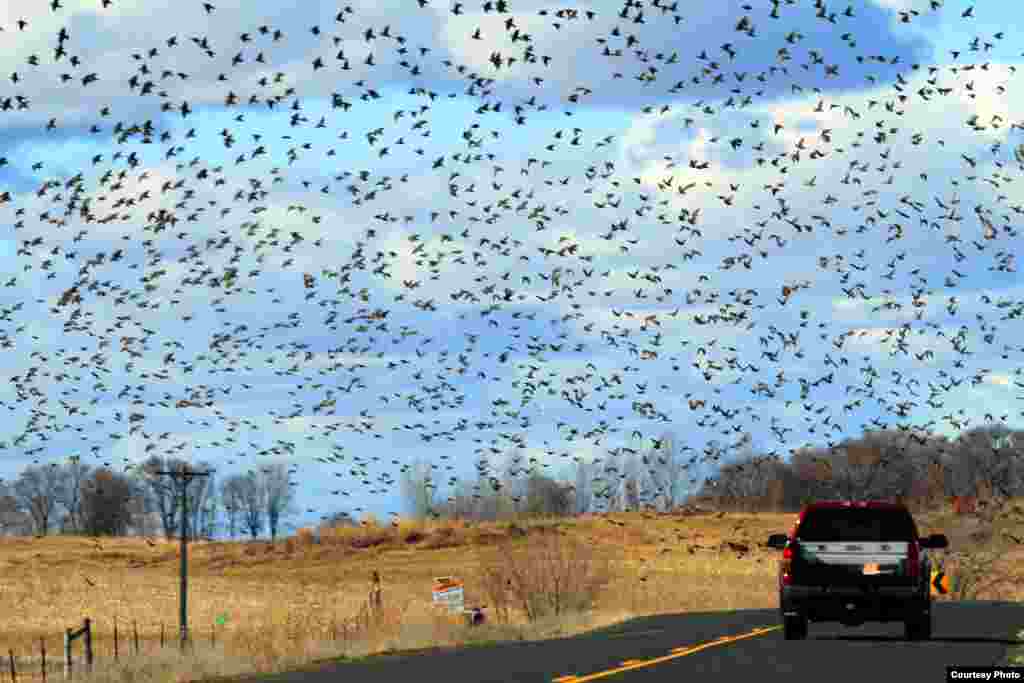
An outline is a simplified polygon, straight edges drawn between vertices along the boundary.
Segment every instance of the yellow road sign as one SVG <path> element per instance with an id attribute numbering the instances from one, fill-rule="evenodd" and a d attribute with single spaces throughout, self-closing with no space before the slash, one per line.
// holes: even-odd
<path id="1" fill-rule="evenodd" d="M 943 572 L 939 570 L 932 570 L 931 577 L 931 595 L 947 595 L 949 592 L 949 580 L 947 575 Z"/>

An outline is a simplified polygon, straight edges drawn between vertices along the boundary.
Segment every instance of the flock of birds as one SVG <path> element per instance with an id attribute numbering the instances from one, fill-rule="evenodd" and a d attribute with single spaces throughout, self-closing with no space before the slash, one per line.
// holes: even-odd
<path id="1" fill-rule="evenodd" d="M 387 22 L 364 20 L 355 6 L 338 6 L 333 21 L 296 32 L 260 21 L 229 36 L 175 35 L 136 48 L 114 77 L 97 69 L 81 45 L 104 37 L 77 35 L 70 20 L 42 42 L 38 33 L 69 9 L 51 0 L 48 15 L 19 18 L 0 32 L 11 55 L 22 42 L 39 47 L 12 68 L 0 105 L 8 121 L 45 121 L 0 158 L 0 205 L 7 238 L 17 241 L 17 271 L 0 290 L 0 345 L 8 355 L 26 351 L 29 368 L 11 372 L 5 447 L 44 463 L 78 449 L 109 466 L 118 440 L 137 439 L 141 456 L 186 454 L 208 430 L 226 430 L 205 447 L 243 467 L 255 456 L 298 456 L 309 446 L 329 446 L 319 463 L 337 467 L 334 496 L 389 493 L 409 464 L 400 453 L 413 434 L 420 453 L 438 446 L 437 485 L 472 455 L 484 486 L 501 486 L 491 460 L 514 452 L 513 475 L 602 452 L 639 456 L 647 467 L 667 463 L 664 433 L 684 434 L 690 472 L 761 435 L 765 452 L 786 456 L 805 429 L 818 446 L 836 446 L 850 429 L 961 430 L 973 419 L 943 402 L 1002 371 L 1020 388 L 1022 371 L 979 366 L 978 358 L 1010 368 L 1024 348 L 1014 334 L 1024 301 L 966 284 L 985 277 L 1013 285 L 1020 205 L 1011 186 L 1024 166 L 1024 150 L 997 140 L 1022 128 L 986 103 L 1006 101 L 1015 71 L 1003 31 L 974 34 L 974 7 L 933 0 L 893 13 L 895 31 L 957 16 L 967 44 L 928 63 L 909 63 L 896 54 L 865 54 L 849 25 L 875 5 L 802 0 L 728 2 L 731 39 L 701 45 L 700 4 L 653 0 L 516 11 L 517 1 L 408 0 Z M 634 92 L 622 115 L 702 141 L 695 154 L 682 144 L 639 170 L 620 156 L 622 138 L 586 129 L 617 88 Z M 108 151 L 89 152 L 79 169 L 26 155 L 64 130 Z M 818 315 L 806 305 L 827 289 L 881 321 L 877 333 Z M 402 30 L 430 21 L 446 22 L 459 49 L 417 43 Z M 930 131 L 929 116 L 964 101 L 979 110 L 957 130 Z M 273 430 L 233 408 L 269 400 L 273 426 L 291 437 L 259 442 Z M 839 126 L 811 128 L 763 113 L 773 102 Z M 587 38 L 568 77 L 557 45 L 583 33 Z M 961 317 L 959 289 L 978 294 L 988 313 Z M 34 87 L 49 95 L 80 92 L 79 108 L 33 99 Z M 903 167 L 922 155 L 943 155 L 945 166 L 911 173 Z M 850 87 L 830 90 L 829 82 L 857 78 L 864 106 L 851 105 Z M 228 9 L 204 1 L 193 10 L 211 22 Z M 605 485 L 626 475 L 612 463 L 596 472 Z M 1019 416 L 992 408 L 984 419 L 1013 425 Z M 117 14 L 119 0 L 97 0 L 93 12 Z M 672 41 L 647 44 L 650 32 L 669 28 Z M 198 439 L 173 437 L 185 420 Z"/>

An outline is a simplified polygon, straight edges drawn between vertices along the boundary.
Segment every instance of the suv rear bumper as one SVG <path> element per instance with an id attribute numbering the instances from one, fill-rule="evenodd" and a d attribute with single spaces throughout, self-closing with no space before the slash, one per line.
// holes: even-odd
<path id="1" fill-rule="evenodd" d="M 817 622 L 839 621 L 845 624 L 855 625 L 868 621 L 877 622 L 902 621 L 928 613 L 930 609 L 930 597 L 914 587 L 894 587 L 884 586 L 873 588 L 850 586 L 823 586 L 782 586 L 780 593 L 780 610 L 783 616 L 802 616 Z"/>

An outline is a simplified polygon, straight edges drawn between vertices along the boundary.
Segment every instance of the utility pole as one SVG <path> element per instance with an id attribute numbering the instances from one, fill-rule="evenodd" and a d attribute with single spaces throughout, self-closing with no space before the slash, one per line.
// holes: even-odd
<path id="1" fill-rule="evenodd" d="M 178 471 L 156 471 L 152 473 L 172 477 L 176 483 L 181 483 L 181 488 L 180 557 L 180 587 L 179 591 L 180 603 L 180 612 L 179 616 L 180 628 L 180 646 L 183 651 L 189 641 L 187 619 L 187 534 L 188 506 L 187 488 L 193 477 L 210 476 L 210 471 L 199 472 L 191 470 L 186 464 Z"/>

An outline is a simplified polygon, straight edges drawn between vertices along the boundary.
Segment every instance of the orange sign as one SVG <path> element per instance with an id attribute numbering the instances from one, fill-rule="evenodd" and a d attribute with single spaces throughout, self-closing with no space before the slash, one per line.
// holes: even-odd
<path id="1" fill-rule="evenodd" d="M 947 575 L 943 571 L 937 570 L 932 570 L 931 590 L 931 595 L 944 595 L 949 594 L 949 580 Z"/>
<path id="2" fill-rule="evenodd" d="M 435 607 L 445 608 L 450 612 L 462 612 L 464 605 L 464 588 L 463 581 L 456 577 L 445 576 L 447 577 L 436 577 L 433 586 L 433 603 Z"/>
<path id="3" fill-rule="evenodd" d="M 444 577 L 436 577 L 434 580 L 434 585 L 433 587 L 434 591 L 441 591 L 463 586 L 463 582 L 461 579 L 454 577 L 446 576 Z"/>

